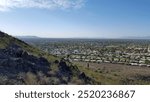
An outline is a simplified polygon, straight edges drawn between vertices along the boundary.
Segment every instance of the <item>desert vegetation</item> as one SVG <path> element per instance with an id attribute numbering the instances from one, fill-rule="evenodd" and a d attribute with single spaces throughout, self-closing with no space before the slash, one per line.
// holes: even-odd
<path id="1" fill-rule="evenodd" d="M 88 75 L 93 78 L 99 83 L 103 84 L 104 85 L 116 84 L 119 85 L 117 84 L 126 85 L 141 85 L 150 84 L 150 68 L 146 67 L 133 66 L 118 64 L 101 63 L 97 64 L 99 63 L 95 63 L 79 62 L 74 62 L 74 64 L 78 65 L 82 70 L 83 71 Z"/>

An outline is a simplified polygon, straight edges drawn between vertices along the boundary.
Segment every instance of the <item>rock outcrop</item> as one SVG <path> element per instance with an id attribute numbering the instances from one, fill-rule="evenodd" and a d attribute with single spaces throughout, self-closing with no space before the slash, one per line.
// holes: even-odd
<path id="1" fill-rule="evenodd" d="M 39 58 L 29 54 L 20 47 L 16 45 L 12 45 L 10 46 L 5 49 L 0 49 L 0 74 L 3 74 L 8 76 L 15 75 L 18 73 L 23 72 L 30 72 L 28 71 L 35 73 L 38 71 L 40 71 L 46 74 L 50 69 L 50 64 L 46 59 L 41 57 Z"/>
<path id="2" fill-rule="evenodd" d="M 25 84 L 29 85 L 29 84 L 33 85 L 33 84 L 37 85 L 38 84 L 52 84 L 56 85 L 61 84 L 91 84 L 93 83 L 92 79 L 87 76 L 86 75 L 86 74 L 81 72 L 77 66 L 75 66 L 71 63 L 64 60 L 62 60 L 46 53 L 26 43 L 7 34 L 0 31 L 0 84 L 2 84 L 7 85 L 5 84 L 11 85 L 15 84 L 20 85 Z M 45 57 L 40 57 L 40 56 L 44 56 Z"/>

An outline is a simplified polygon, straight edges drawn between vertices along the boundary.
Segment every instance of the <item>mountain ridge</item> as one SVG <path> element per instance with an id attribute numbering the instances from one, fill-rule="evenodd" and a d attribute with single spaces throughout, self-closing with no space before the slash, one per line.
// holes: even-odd
<path id="1" fill-rule="evenodd" d="M 27 85 L 32 84 L 30 85 L 36 84 L 34 85 L 41 84 L 52 84 L 56 85 L 65 84 L 92 84 L 96 82 L 92 79 L 93 78 L 88 77 L 85 73 L 79 70 L 79 68 L 71 63 L 59 58 L 55 57 L 36 48 L 28 44 L 23 41 L 8 35 L 9 34 L 0 31 L 0 84 L 7 84 L 11 85 L 15 84 L 20 85 L 24 84 Z"/>
<path id="2" fill-rule="evenodd" d="M 21 39 L 29 39 L 27 38 L 36 39 L 40 38 L 42 37 L 34 36 L 15 36 L 16 38 Z"/>

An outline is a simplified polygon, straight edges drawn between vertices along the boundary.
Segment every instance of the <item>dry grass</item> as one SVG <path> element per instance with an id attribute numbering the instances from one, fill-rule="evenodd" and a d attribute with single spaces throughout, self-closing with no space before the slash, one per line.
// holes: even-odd
<path id="1" fill-rule="evenodd" d="M 81 69 L 81 66 L 85 68 L 82 68 L 83 69 L 85 70 L 82 70 L 87 72 L 85 73 L 89 73 L 90 71 L 91 75 L 90 73 L 89 75 L 94 78 L 99 82 L 101 82 L 101 84 L 150 84 L 150 68 L 146 67 L 133 66 L 117 64 L 103 63 L 97 64 L 99 63 L 89 63 L 89 68 L 87 68 L 87 63 L 85 62 L 75 62 L 73 63 L 77 64 L 80 68 Z M 86 70 L 90 70 L 89 72 Z"/>

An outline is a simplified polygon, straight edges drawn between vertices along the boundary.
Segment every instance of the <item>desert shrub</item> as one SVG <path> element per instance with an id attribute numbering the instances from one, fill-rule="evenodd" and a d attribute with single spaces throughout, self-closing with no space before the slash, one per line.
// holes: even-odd
<path id="1" fill-rule="evenodd" d="M 39 84 L 37 78 L 37 76 L 31 72 L 27 72 L 23 80 L 24 80 L 25 84 L 30 85 L 34 85 Z"/>
<path id="2" fill-rule="evenodd" d="M 60 80 L 56 77 L 51 77 L 47 79 L 48 84 L 55 85 L 60 85 L 61 84 Z"/>
<path id="3" fill-rule="evenodd" d="M 116 73 L 112 74 L 115 76 L 120 76 Z"/>

